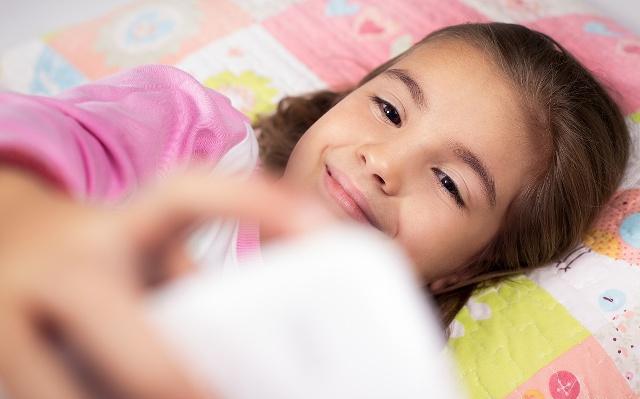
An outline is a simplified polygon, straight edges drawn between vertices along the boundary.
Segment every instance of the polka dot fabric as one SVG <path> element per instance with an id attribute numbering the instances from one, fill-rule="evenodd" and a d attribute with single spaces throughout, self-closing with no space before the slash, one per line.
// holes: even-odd
<path id="1" fill-rule="evenodd" d="M 597 252 L 615 259 L 620 259 L 635 265 L 640 265 L 640 189 L 632 189 L 619 192 L 610 202 L 603 211 L 592 229 L 585 238 L 585 245 Z"/>

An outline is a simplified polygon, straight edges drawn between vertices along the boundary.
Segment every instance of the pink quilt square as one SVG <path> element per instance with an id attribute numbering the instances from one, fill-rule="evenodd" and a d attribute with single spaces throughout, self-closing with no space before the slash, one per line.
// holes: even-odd
<path id="1" fill-rule="evenodd" d="M 154 0 L 152 1 L 138 1 L 104 16 L 49 35 L 46 39 L 48 44 L 64 56 L 72 64 L 89 78 L 94 79 L 137 65 L 152 63 L 175 64 L 186 55 L 219 37 L 251 23 L 251 16 L 232 3 L 226 0 L 209 1 L 205 0 L 190 0 L 180 1 Z"/>
<path id="2" fill-rule="evenodd" d="M 620 373 L 613 362 L 599 344 L 592 336 L 583 341 L 539 371 L 528 381 L 512 392 L 506 399 L 580 399 L 603 398 L 630 399 L 636 398 L 627 381 Z"/>
<path id="3" fill-rule="evenodd" d="M 561 17 L 543 18 L 528 25 L 532 28 L 544 32 L 552 36 L 576 56 L 580 61 L 597 75 L 605 85 L 609 86 L 616 100 L 618 100 L 626 115 L 640 109 L 640 38 L 608 19 L 592 15 L 566 15 Z"/>
<path id="4" fill-rule="evenodd" d="M 466 22 L 486 21 L 486 18 L 471 8 L 455 0 L 444 2 L 437 0 L 395 1 L 381 2 L 370 0 L 355 1 L 350 0 L 312 0 L 293 6 L 279 14 L 263 21 L 263 26 L 293 54 L 332 87 L 340 87 L 357 81 L 371 69 L 404 50 L 430 32 L 444 26 Z"/>

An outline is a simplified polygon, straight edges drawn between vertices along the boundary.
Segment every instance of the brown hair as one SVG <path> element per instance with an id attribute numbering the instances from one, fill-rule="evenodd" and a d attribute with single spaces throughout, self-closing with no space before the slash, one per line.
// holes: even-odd
<path id="1" fill-rule="evenodd" d="M 260 129 L 259 140 L 262 160 L 267 167 L 277 172 L 284 170 L 291 151 L 304 132 L 327 111 L 353 90 L 380 74 L 419 45 L 436 40 L 461 40 L 487 53 L 520 94 L 522 105 L 529 116 L 528 127 L 535 136 L 548 144 L 547 161 L 534 180 L 525 185 L 509 207 L 499 231 L 491 243 L 468 264 L 477 276 L 435 296 L 444 324 L 448 325 L 478 284 L 540 266 L 555 259 L 579 243 L 600 209 L 616 189 L 622 177 L 629 154 L 629 134 L 620 110 L 614 101 L 587 69 L 559 44 L 547 35 L 516 24 L 496 23 L 474 23 L 451 26 L 433 32 L 404 53 L 384 63 L 365 76 L 355 87 L 337 91 L 326 90 L 295 97 L 286 97 L 279 102 L 275 114 L 259 119 L 255 126 Z"/>

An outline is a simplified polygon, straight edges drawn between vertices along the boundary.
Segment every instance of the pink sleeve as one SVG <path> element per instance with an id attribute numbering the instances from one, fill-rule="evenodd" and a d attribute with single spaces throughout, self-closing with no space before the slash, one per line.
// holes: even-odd
<path id="1" fill-rule="evenodd" d="M 195 159 L 215 163 L 232 147 L 250 134 L 247 119 L 231 106 L 227 98 L 202 86 L 191 76 L 173 67 L 153 65 L 141 67 L 73 89 L 56 97 L 29 96 L 12 93 L 0 93 L 0 161 L 23 163 L 56 182 L 77 198 L 116 199 L 129 192 L 146 179 L 168 169 L 177 163 Z"/>

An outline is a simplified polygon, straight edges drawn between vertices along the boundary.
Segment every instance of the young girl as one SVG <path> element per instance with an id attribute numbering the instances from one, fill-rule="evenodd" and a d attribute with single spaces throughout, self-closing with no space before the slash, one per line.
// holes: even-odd
<path id="1" fill-rule="evenodd" d="M 620 182 L 628 156 L 629 136 L 619 108 L 593 76 L 552 38 L 518 25 L 491 23 L 451 26 L 432 33 L 410 49 L 373 70 L 355 87 L 337 92 L 326 91 L 282 99 L 275 114 L 258 121 L 260 156 L 266 169 L 282 175 L 281 181 L 319 200 L 336 215 L 371 225 L 401 245 L 414 263 L 416 271 L 439 304 L 445 324 L 451 321 L 478 282 L 540 266 L 574 246 Z M 15 365 L 19 342 L 40 360 L 41 380 L 65 380 L 66 393 L 76 390 L 34 338 L 27 342 L 16 332 L 33 331 L 36 324 L 20 304 L 30 303 L 68 335 L 129 392 L 149 395 L 150 385 L 139 381 L 159 381 L 152 396 L 181 397 L 190 385 L 185 378 L 166 387 L 163 376 L 180 375 L 134 310 L 140 301 L 132 288 L 132 276 L 113 265 L 146 265 L 148 260 L 167 262 L 174 271 L 183 261 L 173 237 L 188 223 L 205 216 L 231 216 L 259 220 L 265 234 L 300 231 L 324 217 L 311 218 L 305 205 L 262 181 L 248 183 L 216 177 L 186 177 L 176 179 L 115 211 L 92 208 L 56 194 L 61 190 L 75 198 L 120 201 L 146 181 L 186 161 L 201 161 L 228 171 L 252 170 L 256 155 L 250 125 L 226 100 L 175 69 L 156 66 L 144 67 L 73 90 L 55 99 L 6 94 L 0 95 L 0 145 L 3 162 L 1 195 L 3 216 L 1 278 L 7 317 L 9 343 L 0 348 L 0 375 L 15 392 L 39 393 L 38 388 L 22 380 Z M 200 231 L 193 250 L 196 263 L 209 267 L 230 267 L 241 257 L 258 249 L 258 231 L 250 225 L 217 223 Z M 115 339 L 88 322 L 94 305 L 111 308 L 112 321 L 128 327 Z M 131 342 L 135 368 L 115 354 L 115 342 Z M 118 304 L 106 300 L 118 292 Z"/>

